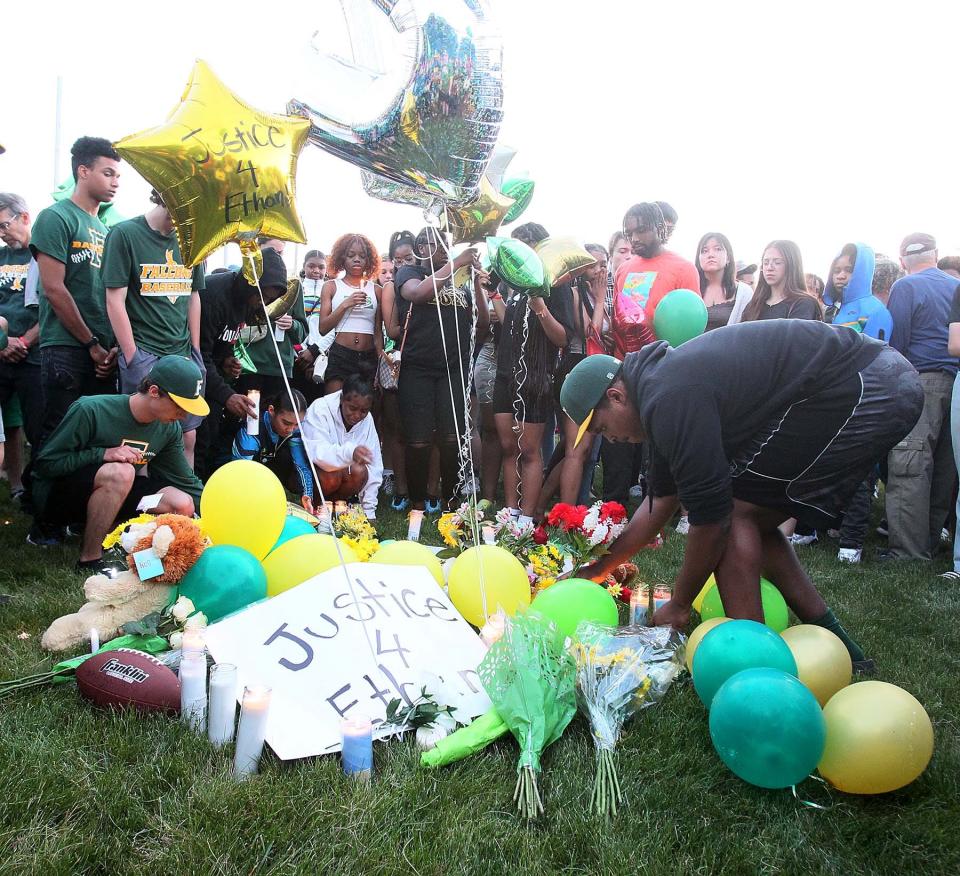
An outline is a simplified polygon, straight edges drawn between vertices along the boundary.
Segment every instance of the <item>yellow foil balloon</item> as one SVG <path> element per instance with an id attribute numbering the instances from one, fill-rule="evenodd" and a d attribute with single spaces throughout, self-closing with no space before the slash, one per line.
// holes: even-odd
<path id="1" fill-rule="evenodd" d="M 276 542 L 282 530 L 286 514 L 286 495 L 282 485 L 274 473 L 265 466 L 252 461 L 235 460 L 217 469 L 208 480 L 201 495 L 200 508 L 204 531 L 215 545 L 228 544 L 244 548 L 260 560 L 265 557 Z"/>
<path id="2" fill-rule="evenodd" d="M 530 587 L 526 572 L 520 561 L 505 549 L 492 545 L 482 545 L 467 549 L 454 560 L 449 573 L 448 591 L 451 601 L 467 621 L 477 627 L 482 627 L 489 616 L 502 609 L 507 616 L 511 616 L 520 608 L 530 604 Z M 484 610 L 484 590 L 486 597 L 486 614 Z"/>
<path id="3" fill-rule="evenodd" d="M 445 586 L 444 574 L 442 564 L 435 554 L 426 546 L 416 542 L 404 541 L 398 541 L 380 546 L 376 552 L 370 558 L 369 562 L 389 565 L 424 566 L 431 574 L 441 588 Z"/>
<path id="4" fill-rule="evenodd" d="M 183 262 L 192 267 L 230 240 L 253 247 L 258 234 L 303 243 L 306 237 L 295 206 L 295 179 L 297 159 L 306 141 L 311 124 L 303 118 L 261 112 L 244 103 L 217 78 L 204 61 L 197 60 L 180 103 L 164 124 L 126 137 L 115 144 L 119 153 L 158 191 L 176 226 Z"/>
<path id="5" fill-rule="evenodd" d="M 705 635 L 717 626 L 730 620 L 730 618 L 722 617 L 716 617 L 703 622 L 696 627 L 690 635 L 686 645 L 685 660 L 688 671 L 692 674 L 692 664 L 695 653 Z"/>
<path id="6" fill-rule="evenodd" d="M 926 711 L 915 697 L 895 685 L 878 681 L 866 681 L 850 685 L 833 696 L 824 709 L 827 728 L 826 746 L 818 768 L 822 776 L 841 791 L 857 794 L 879 794 L 895 790 L 908 784 L 921 775 L 932 757 L 934 739 L 932 726 Z"/>
<path id="7" fill-rule="evenodd" d="M 282 544 L 267 556 L 262 563 L 267 579 L 267 596 L 273 597 L 306 581 L 316 575 L 338 566 L 340 562 L 334 537 L 326 534 L 306 534 L 294 538 Z M 350 563 L 359 561 L 357 556 L 350 547 L 341 540 L 340 545 L 344 561 Z"/>
<path id="8" fill-rule="evenodd" d="M 566 237 L 549 237 L 538 243 L 534 248 L 544 265 L 545 287 L 550 288 L 570 279 L 575 272 L 596 263 L 596 259 L 574 238 Z"/>
<path id="9" fill-rule="evenodd" d="M 850 684 L 852 677 L 852 661 L 847 648 L 837 636 L 828 630 L 815 625 L 798 625 L 782 631 L 781 635 L 792 652 L 796 662 L 800 681 L 814 694 L 821 706 L 825 706 L 835 693 Z"/>
<path id="10" fill-rule="evenodd" d="M 462 207 L 446 207 L 446 230 L 452 231 L 453 244 L 466 242 L 473 243 L 482 241 L 491 236 L 495 235 L 515 200 L 495 190 L 485 175 L 481 181 L 479 197 Z"/>

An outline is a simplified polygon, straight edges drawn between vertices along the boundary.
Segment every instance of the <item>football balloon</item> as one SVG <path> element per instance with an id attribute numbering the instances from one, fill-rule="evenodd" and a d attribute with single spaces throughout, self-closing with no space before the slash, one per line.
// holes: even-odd
<path id="1" fill-rule="evenodd" d="M 96 654 L 90 657 L 77 668 L 76 679 L 79 692 L 97 706 L 113 708 L 123 708 L 132 707 L 140 711 L 158 711 L 176 713 L 180 708 L 180 685 L 176 674 L 159 660 L 148 654 L 132 649 L 117 649 Z"/>

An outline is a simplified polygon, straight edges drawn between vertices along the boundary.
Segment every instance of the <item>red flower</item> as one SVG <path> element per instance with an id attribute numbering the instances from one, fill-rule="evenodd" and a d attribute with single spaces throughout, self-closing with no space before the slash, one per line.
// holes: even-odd
<path id="1" fill-rule="evenodd" d="M 619 523 L 625 520 L 627 516 L 625 507 L 617 502 L 610 501 L 602 504 L 600 510 L 600 519 L 605 522 L 615 523 Z"/>
<path id="2" fill-rule="evenodd" d="M 563 522 L 564 529 L 568 531 L 576 529 L 582 529 L 585 518 L 588 512 L 588 507 L 581 505 L 571 507 Z"/>
<path id="3" fill-rule="evenodd" d="M 547 524 L 554 526 L 561 524 L 565 519 L 569 511 L 573 510 L 573 506 L 566 503 L 556 503 L 548 513 L 547 518 Z"/>
<path id="4" fill-rule="evenodd" d="M 545 528 L 541 525 L 534 529 L 532 537 L 535 544 L 540 545 L 545 545 L 548 541 L 548 534 Z"/>

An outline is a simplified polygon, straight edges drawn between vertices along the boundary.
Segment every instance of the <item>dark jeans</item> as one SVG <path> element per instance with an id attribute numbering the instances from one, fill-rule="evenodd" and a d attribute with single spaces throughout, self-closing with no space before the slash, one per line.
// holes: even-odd
<path id="1" fill-rule="evenodd" d="M 600 457 L 603 468 L 603 493 L 602 497 L 604 501 L 615 501 L 627 506 L 630 488 L 638 483 L 643 445 L 623 442 L 613 442 L 603 439 L 600 450 Z"/>
<path id="2" fill-rule="evenodd" d="M 405 457 L 409 496 L 414 505 L 426 500 L 430 453 L 435 442 L 439 449 L 443 497 L 448 506 L 455 496 L 459 477 L 459 444 L 465 421 L 462 377 L 454 367 L 449 376 L 446 367 L 426 368 L 414 363 L 402 362 L 398 387 L 398 401 L 401 419 L 406 440 Z"/>
<path id="3" fill-rule="evenodd" d="M 844 511 L 842 524 L 840 528 L 840 535 L 839 548 L 862 549 L 868 528 L 872 501 L 876 480 L 875 474 L 871 473 L 859 486 Z"/>
<path id="4" fill-rule="evenodd" d="M 88 351 L 82 347 L 62 346 L 49 346 L 41 349 L 40 379 L 43 396 L 43 413 L 37 446 L 38 450 L 62 420 L 71 404 L 82 396 L 117 394 L 117 381 L 115 372 L 110 378 L 103 380 L 97 378 L 94 363 Z"/>
<path id="5" fill-rule="evenodd" d="M 0 404 L 6 403 L 15 394 L 19 399 L 24 420 L 24 430 L 28 441 L 35 447 L 38 443 L 43 416 L 43 399 L 40 390 L 40 365 L 23 361 L 15 364 L 4 362 L 0 363 Z"/>

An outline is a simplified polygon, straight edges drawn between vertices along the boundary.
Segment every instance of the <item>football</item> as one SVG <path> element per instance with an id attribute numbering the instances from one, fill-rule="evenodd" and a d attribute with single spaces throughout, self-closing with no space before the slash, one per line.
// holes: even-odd
<path id="1" fill-rule="evenodd" d="M 131 649 L 116 649 L 91 656 L 80 665 L 76 672 L 76 681 L 80 694 L 100 707 L 123 708 L 132 707 L 140 711 L 158 711 L 176 713 L 180 711 L 180 683 L 175 673 L 160 661 L 146 653 Z"/>

